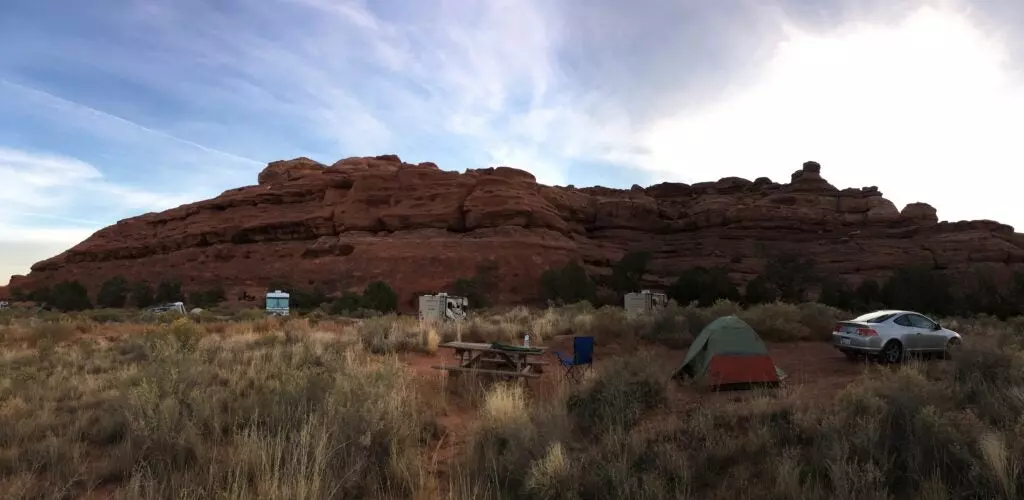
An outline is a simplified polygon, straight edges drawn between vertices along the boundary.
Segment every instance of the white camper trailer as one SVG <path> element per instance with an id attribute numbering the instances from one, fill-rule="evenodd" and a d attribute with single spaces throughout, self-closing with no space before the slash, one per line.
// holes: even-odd
<path id="1" fill-rule="evenodd" d="M 632 317 L 649 314 L 655 309 L 667 306 L 668 302 L 666 294 L 648 290 L 644 290 L 640 292 L 627 293 L 624 298 L 624 307 L 628 316 Z"/>
<path id="2" fill-rule="evenodd" d="M 186 315 L 186 310 L 183 302 L 172 302 L 161 304 L 154 306 L 149 309 L 151 312 L 158 313 L 172 312 L 177 313 L 182 315 Z"/>
<path id="3" fill-rule="evenodd" d="M 289 316 L 289 304 L 290 294 L 277 289 L 274 292 L 268 292 L 266 295 L 266 310 L 268 314 L 280 316 Z"/>
<path id="4" fill-rule="evenodd" d="M 9 308 L 9 303 L 6 301 L 0 301 L 0 310 L 6 309 Z"/>
<path id="5" fill-rule="evenodd" d="M 465 319 L 468 306 L 468 299 L 456 296 L 451 296 L 446 293 L 441 293 L 434 295 L 423 295 L 419 297 L 419 320 L 448 321 L 460 321 Z"/>

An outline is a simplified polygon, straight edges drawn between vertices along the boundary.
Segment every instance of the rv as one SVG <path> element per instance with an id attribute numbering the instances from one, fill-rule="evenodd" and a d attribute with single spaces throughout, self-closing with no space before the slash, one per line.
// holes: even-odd
<path id="1" fill-rule="evenodd" d="M 171 302 L 169 303 L 162 304 L 149 308 L 150 312 L 159 313 L 171 312 L 175 312 L 183 315 L 187 314 L 185 307 L 183 302 Z"/>
<path id="2" fill-rule="evenodd" d="M 266 310 L 268 314 L 279 316 L 289 316 L 289 304 L 290 294 L 289 294 L 280 290 L 276 290 L 273 292 L 268 292 L 266 295 Z"/>
<path id="3" fill-rule="evenodd" d="M 460 321 L 466 319 L 466 311 L 468 307 L 468 301 L 465 297 L 451 296 L 446 293 L 441 293 L 434 295 L 423 295 L 419 297 L 419 320 L 448 321 Z"/>
<path id="4" fill-rule="evenodd" d="M 627 293 L 624 298 L 624 307 L 628 316 L 633 317 L 649 314 L 657 308 L 667 307 L 668 301 L 666 294 L 648 290 L 644 290 L 638 293 Z"/>

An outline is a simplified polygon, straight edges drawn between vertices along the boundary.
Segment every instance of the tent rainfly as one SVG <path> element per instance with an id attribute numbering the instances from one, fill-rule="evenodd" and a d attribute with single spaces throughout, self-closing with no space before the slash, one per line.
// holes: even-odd
<path id="1" fill-rule="evenodd" d="M 709 386 L 718 387 L 754 384 L 778 384 L 786 377 L 785 373 L 775 365 L 769 354 L 765 345 L 753 328 L 736 316 L 732 315 L 716 319 L 703 329 L 688 351 L 684 361 L 674 374 L 672 378 L 693 378 Z"/>

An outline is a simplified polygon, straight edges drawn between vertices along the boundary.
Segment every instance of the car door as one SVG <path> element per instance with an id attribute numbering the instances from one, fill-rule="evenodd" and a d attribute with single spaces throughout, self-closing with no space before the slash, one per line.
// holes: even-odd
<path id="1" fill-rule="evenodd" d="M 903 314 L 893 319 L 895 337 L 902 341 L 905 351 L 915 351 L 921 348 L 924 340 L 922 330 L 914 325 L 911 319 L 912 314 Z"/>
<path id="2" fill-rule="evenodd" d="M 909 319 L 912 324 L 921 331 L 921 337 L 923 341 L 919 349 L 932 350 L 943 350 L 947 341 L 941 329 L 936 329 L 937 323 L 924 316 L 917 314 L 912 314 Z"/>

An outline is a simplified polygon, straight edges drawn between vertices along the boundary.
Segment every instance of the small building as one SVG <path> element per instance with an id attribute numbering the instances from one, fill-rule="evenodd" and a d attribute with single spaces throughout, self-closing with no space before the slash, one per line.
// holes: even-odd
<path id="1" fill-rule="evenodd" d="M 290 308 L 290 294 L 277 289 L 275 291 L 266 293 L 266 312 L 272 315 L 288 316 Z"/>
<path id="2" fill-rule="evenodd" d="M 641 292 L 635 292 L 627 293 L 624 298 L 624 307 L 628 316 L 633 317 L 650 314 L 654 309 L 668 306 L 668 299 L 666 294 L 643 289 Z"/>

